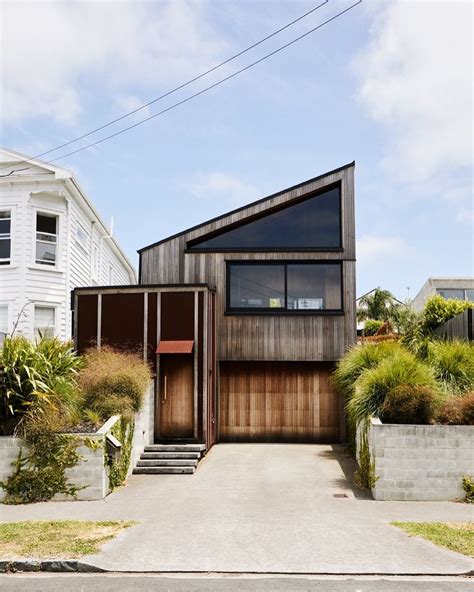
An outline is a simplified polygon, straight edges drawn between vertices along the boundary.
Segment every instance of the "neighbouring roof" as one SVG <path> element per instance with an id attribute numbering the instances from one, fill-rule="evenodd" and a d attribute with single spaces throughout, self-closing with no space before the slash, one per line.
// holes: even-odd
<path id="1" fill-rule="evenodd" d="M 18 174 L 14 174 L 8 175 L 9 169 L 14 171 L 19 168 L 22 169 L 24 164 L 44 169 L 54 174 L 55 179 L 61 179 L 69 181 L 74 187 L 80 195 L 86 205 L 107 234 L 110 235 L 110 229 L 103 220 L 93 204 L 74 176 L 73 172 L 68 169 L 54 165 L 36 158 L 32 158 L 28 156 L 6 147 L 0 146 L 0 177 L 3 176 L 12 182 L 16 179 L 29 176 L 27 172 L 18 170 Z M 114 237 L 111 237 L 111 241 L 115 249 L 125 262 L 135 280 L 137 280 L 135 268 Z"/>

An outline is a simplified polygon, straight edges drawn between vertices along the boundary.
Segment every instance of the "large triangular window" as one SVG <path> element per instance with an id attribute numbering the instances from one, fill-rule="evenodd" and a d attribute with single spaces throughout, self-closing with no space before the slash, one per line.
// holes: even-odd
<path id="1" fill-rule="evenodd" d="M 292 250 L 305 249 L 318 250 L 337 249 L 341 247 L 341 210 L 340 187 L 336 186 L 312 196 L 254 217 L 249 221 L 238 223 L 210 235 L 188 242 L 187 249 L 193 251 L 231 251 L 254 250 Z"/>

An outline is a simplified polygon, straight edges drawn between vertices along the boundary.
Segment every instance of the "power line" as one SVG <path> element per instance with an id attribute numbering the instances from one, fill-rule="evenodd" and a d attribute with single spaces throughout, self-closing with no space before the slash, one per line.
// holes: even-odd
<path id="1" fill-rule="evenodd" d="M 322 23 L 252 63 L 209 86 L 199 91 L 161 111 L 99 140 L 78 149 L 62 155 L 49 161 L 45 161 L 45 164 L 50 164 L 87 149 L 120 135 L 182 105 L 227 81 L 246 71 L 303 39 L 329 23 L 335 20 L 362 2 L 362 0 L 359 0 L 352 5 L 336 14 Z M 229 62 L 272 37 L 297 22 L 314 12 L 330 0 L 326 0 L 323 3 L 315 7 L 306 13 L 235 55 L 200 75 L 178 87 L 140 107 L 124 115 L 117 119 L 75 139 L 33 157 L 38 158 L 49 153 L 71 144 L 129 116 L 154 103 L 199 79 Z M 32 167 L 25 168 L 13 170 L 6 175 L 0 175 L 0 177 L 4 177 L 9 176 L 15 172 L 19 172 Z M 0 171 L 11 167 L 0 167 Z"/>
<path id="2" fill-rule="evenodd" d="M 95 146 L 120 135 L 176 108 L 205 93 L 231 79 L 255 66 L 296 43 L 349 11 L 362 2 L 362 0 L 358 1 L 312 29 L 283 45 L 259 59 L 211 85 L 164 109 L 144 119 L 92 143 L 60 156 L 47 162 L 52 163 Z"/>
<path id="3" fill-rule="evenodd" d="M 94 129 L 74 139 L 52 148 L 33 157 L 34 158 L 39 158 L 72 144 L 112 125 L 142 110 L 199 80 L 241 56 L 258 46 L 307 17 L 329 2 L 329 0 L 325 0 L 322 3 L 315 7 L 256 42 L 220 63 L 212 67 L 206 71 L 183 83 L 158 97 L 153 99 L 139 107 L 126 113 L 119 117 Z"/>

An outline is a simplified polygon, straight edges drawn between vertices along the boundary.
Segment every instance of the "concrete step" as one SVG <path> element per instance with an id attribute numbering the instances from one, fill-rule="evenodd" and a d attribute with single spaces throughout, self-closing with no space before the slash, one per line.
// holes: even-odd
<path id="1" fill-rule="evenodd" d="M 197 465 L 197 459 L 140 459 L 137 463 L 137 467 L 166 467 L 170 466 L 175 467 L 187 466 L 194 467 Z"/>
<path id="2" fill-rule="evenodd" d="M 194 459 L 199 460 L 201 456 L 201 452 L 167 452 L 143 452 L 140 458 L 144 460 L 149 459 Z"/>
<path id="3" fill-rule="evenodd" d="M 166 444 L 153 444 L 145 447 L 145 452 L 201 452 L 205 450 L 205 444 L 174 444 L 170 445 Z"/>
<path id="4" fill-rule="evenodd" d="M 195 467 L 181 466 L 183 467 L 175 466 L 169 466 L 165 467 L 137 467 L 133 470 L 133 474 L 193 474 L 195 471 Z"/>

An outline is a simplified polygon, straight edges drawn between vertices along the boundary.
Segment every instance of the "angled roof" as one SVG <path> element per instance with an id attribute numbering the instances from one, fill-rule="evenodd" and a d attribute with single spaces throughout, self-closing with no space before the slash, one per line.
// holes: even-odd
<path id="1" fill-rule="evenodd" d="M 29 175 L 25 173 L 25 169 L 35 167 L 44 169 L 54 174 L 54 179 L 69 181 L 80 196 L 88 208 L 107 234 L 110 235 L 110 229 L 101 217 L 91 201 L 74 176 L 73 172 L 68 169 L 50 164 L 39 159 L 30 157 L 6 147 L 0 146 L 0 176 L 12 182 L 16 179 L 35 175 Z M 114 237 L 111 237 L 111 242 L 118 253 L 123 259 L 130 271 L 132 276 L 136 279 L 136 275 L 134 267 Z M 11 169 L 14 174 L 8 174 Z M 24 163 L 29 166 L 23 167 Z"/>
<path id="2" fill-rule="evenodd" d="M 326 177 L 355 166 L 355 161 L 344 165 L 333 170 L 324 173 L 300 183 L 272 194 L 240 207 L 220 215 L 194 226 L 167 237 L 141 248 L 136 252 L 140 253 L 166 242 L 197 230 L 217 221 L 224 219 L 244 210 L 253 208 L 255 206 L 271 200 L 281 195 L 305 186 Z M 299 199 L 299 197 L 295 197 L 294 199 Z M 229 222 L 229 226 L 233 223 Z M 224 225 L 220 230 L 225 227 Z"/>

